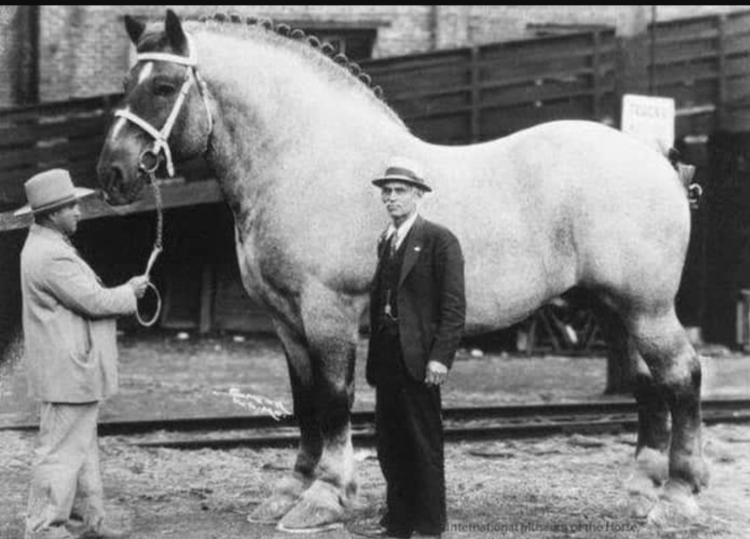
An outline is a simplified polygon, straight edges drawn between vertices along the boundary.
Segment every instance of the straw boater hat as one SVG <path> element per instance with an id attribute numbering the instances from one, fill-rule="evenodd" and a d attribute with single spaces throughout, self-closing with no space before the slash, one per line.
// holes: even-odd
<path id="1" fill-rule="evenodd" d="M 384 176 L 377 178 L 371 181 L 376 186 L 381 187 L 386 183 L 396 181 L 407 183 L 428 192 L 433 191 L 425 182 L 421 166 L 414 161 L 403 157 L 395 157 L 389 162 Z"/>
<path id="2" fill-rule="evenodd" d="M 18 216 L 52 210 L 60 207 L 94 193 L 91 189 L 75 187 L 67 170 L 61 169 L 52 169 L 33 176 L 24 185 L 28 204 L 13 213 Z"/>

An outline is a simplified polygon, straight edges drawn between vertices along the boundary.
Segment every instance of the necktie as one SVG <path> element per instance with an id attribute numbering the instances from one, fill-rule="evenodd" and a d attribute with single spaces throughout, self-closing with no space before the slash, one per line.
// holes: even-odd
<path id="1" fill-rule="evenodd" d="M 389 255 L 392 259 L 396 254 L 397 248 L 398 248 L 397 243 L 397 232 L 394 231 L 391 236 L 389 240 Z"/>

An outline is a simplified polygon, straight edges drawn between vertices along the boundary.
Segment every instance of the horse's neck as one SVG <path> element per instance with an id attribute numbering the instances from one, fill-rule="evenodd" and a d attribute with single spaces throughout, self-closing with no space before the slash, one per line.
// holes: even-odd
<path id="1" fill-rule="evenodd" d="M 299 185 L 312 177 L 320 177 L 326 171 L 352 176 L 370 172 L 369 162 L 381 164 L 395 153 L 407 151 L 410 145 L 418 142 L 398 120 L 364 91 L 349 84 L 334 84 L 304 57 L 285 50 L 276 50 L 269 44 L 258 45 L 245 54 L 235 48 L 235 53 L 227 56 L 216 49 L 220 46 L 231 49 L 233 44 L 218 40 L 200 56 L 205 59 L 203 72 L 215 102 L 215 125 L 208 157 L 221 182 L 230 205 L 250 204 L 269 190 L 283 190 L 285 184 L 292 181 Z"/>

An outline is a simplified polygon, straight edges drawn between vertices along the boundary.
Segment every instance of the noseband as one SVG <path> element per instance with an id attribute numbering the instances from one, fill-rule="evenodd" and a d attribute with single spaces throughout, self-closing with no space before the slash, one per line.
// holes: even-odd
<path id="1" fill-rule="evenodd" d="M 158 166 L 160 153 L 164 153 L 169 177 L 174 177 L 174 168 L 171 150 L 168 143 L 168 139 L 187 95 L 193 83 L 197 85 L 205 106 L 208 122 L 208 137 L 212 133 L 213 121 L 208 102 L 208 92 L 205 83 L 197 71 L 197 54 L 190 37 L 186 35 L 189 52 L 189 56 L 183 56 L 174 54 L 153 52 L 141 53 L 137 54 L 137 62 L 148 61 L 161 61 L 179 64 L 187 67 L 182 87 L 169 115 L 163 127 L 159 131 L 147 121 L 135 114 L 127 110 L 117 110 L 114 115 L 132 122 L 154 138 L 153 146 L 142 153 L 139 160 L 139 168 L 148 173 L 153 173 Z"/>

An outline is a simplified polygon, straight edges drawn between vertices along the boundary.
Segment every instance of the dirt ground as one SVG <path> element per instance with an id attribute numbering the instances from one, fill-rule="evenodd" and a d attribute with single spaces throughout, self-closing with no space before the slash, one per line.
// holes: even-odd
<path id="1" fill-rule="evenodd" d="M 721 425 L 705 429 L 705 451 L 712 471 L 711 484 L 698 498 L 705 515 L 699 524 L 689 529 L 657 529 L 627 515 L 628 498 L 619 485 L 628 474 L 634 448 L 634 434 L 602 435 L 594 438 L 577 435 L 519 441 L 513 440 L 478 444 L 452 443 L 446 447 L 449 518 L 447 537 L 622 538 L 683 537 L 750 538 L 750 425 Z M 245 515 L 269 494 L 271 486 L 292 468 L 294 449 L 195 451 L 143 448 L 132 445 L 134 438 L 102 437 L 101 444 L 105 487 L 112 524 L 131 529 L 133 538 L 231 539 L 289 537 L 271 527 L 246 523 Z M 228 394 L 230 388 L 292 408 L 284 360 L 277 342 L 269 338 L 236 339 L 232 337 L 178 340 L 174 334 L 144 335 L 121 338 L 121 393 L 103 406 L 102 420 L 194 415 L 205 416 L 248 413 L 254 406 L 236 404 Z M 604 358 L 528 357 L 461 351 L 444 394 L 444 406 L 588 400 L 599 398 L 604 387 Z M 35 434 L 0 430 L 0 539 L 21 539 L 24 508 L 35 439 Z M 357 446 L 359 501 L 344 529 L 314 535 L 326 539 L 357 537 L 349 530 L 376 519 L 382 503 L 384 485 L 372 447 Z M 705 397 L 747 397 L 750 389 L 750 357 L 708 350 L 713 354 L 704 357 Z M 0 424 L 35 422 L 36 405 L 26 399 L 22 365 L 6 363 L 0 369 Z M 363 362 L 357 363 L 357 410 L 372 409 L 375 395 L 362 379 Z M 364 341 L 359 350 L 360 359 L 366 347 Z"/>

